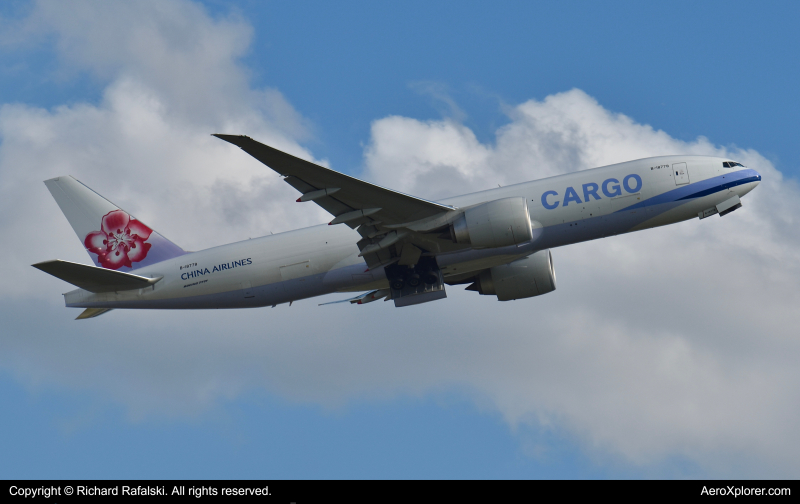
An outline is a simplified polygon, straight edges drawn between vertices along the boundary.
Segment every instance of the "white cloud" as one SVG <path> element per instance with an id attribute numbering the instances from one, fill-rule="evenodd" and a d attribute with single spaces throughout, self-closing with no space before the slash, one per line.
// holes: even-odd
<path id="1" fill-rule="evenodd" d="M 795 449 L 800 373 L 796 370 L 798 306 L 798 188 L 754 150 L 727 151 L 702 138 L 688 144 L 606 109 L 578 89 L 510 108 L 510 123 L 498 131 L 495 144 L 481 144 L 469 129 L 453 119 L 424 122 L 398 116 L 375 120 L 365 154 L 367 179 L 419 196 L 440 197 L 652 155 L 678 153 L 728 155 L 762 172 L 763 182 L 733 214 L 553 250 L 560 289 L 540 298 L 503 303 L 451 287 L 448 300 L 397 310 L 389 304 L 317 307 L 316 299 L 270 310 L 181 312 L 116 312 L 86 323 L 71 322 L 76 312 L 59 308 L 64 285 L 26 265 L 55 257 L 86 262 L 88 258 L 40 180 L 69 172 L 186 248 L 195 249 L 323 221 L 323 213 L 293 202 L 294 191 L 246 155 L 209 135 L 213 131 L 241 132 L 309 158 L 298 142 L 308 135 L 306 123 L 275 90 L 252 90 L 237 59 L 248 47 L 251 27 L 236 18 L 216 20 L 189 2 L 176 2 L 78 4 L 74 14 L 58 3 L 39 3 L 26 22 L 24 33 L 53 35 L 65 69 L 90 71 L 108 83 L 98 104 L 81 103 L 45 110 L 23 104 L 0 107 L 0 231 L 12 240 L 0 241 L 3 309 L 9 331 L 0 339 L 0 365 L 30 385 L 90 390 L 126 405 L 133 417 L 193 415 L 253 388 L 335 408 L 354 399 L 468 389 L 479 406 L 499 410 L 511 426 L 529 424 L 569 435 L 600 461 L 612 459 L 645 466 L 682 456 L 714 475 L 794 475 L 800 465 Z"/>
<path id="2" fill-rule="evenodd" d="M 41 181 L 70 173 L 189 251 L 321 222 L 325 215 L 314 207 L 306 207 L 304 212 L 291 212 L 294 192 L 274 173 L 234 147 L 209 135 L 215 132 L 247 134 L 295 154 L 311 158 L 297 141 L 308 137 L 305 121 L 275 89 L 256 90 L 249 88 L 246 71 L 236 60 L 246 50 L 252 28 L 239 20 L 212 20 L 198 5 L 179 0 L 170 2 L 40 2 L 23 24 L 25 33 L 54 36 L 61 60 L 68 68 L 91 71 L 108 81 L 98 104 L 78 103 L 47 110 L 20 104 L 7 104 L 0 106 L 0 213 L 0 223 L 18 242 L 4 241 L 0 249 L 11 260 L 0 265 L 0 271 L 8 281 L 0 289 L 0 296 L 44 294 L 42 278 L 28 279 L 30 272 L 17 266 L 57 257 L 86 261 L 85 254 Z"/>
<path id="3" fill-rule="evenodd" d="M 366 158 L 369 176 L 386 185 L 424 196 L 450 196 L 448 181 L 457 180 L 458 191 L 511 183 L 649 156 L 683 153 L 729 156 L 757 169 L 765 178 L 761 185 L 744 200 L 744 209 L 727 217 L 690 222 L 553 250 L 560 290 L 543 298 L 514 302 L 507 320 L 498 306 L 473 307 L 500 328 L 485 327 L 485 334 L 498 344 L 484 351 L 498 361 L 484 370 L 464 370 L 462 379 L 490 398 L 511 423 L 546 420 L 580 435 L 588 445 L 642 464 L 673 455 L 685 456 L 709 467 L 733 467 L 724 458 L 729 455 L 754 457 L 770 466 L 763 473 L 800 464 L 792 446 L 800 441 L 791 426 L 800 409 L 791 398 L 800 393 L 800 376 L 793 363 L 800 349 L 797 336 L 800 269 L 800 236 L 793 218 L 800 210 L 798 185 L 784 179 L 768 160 L 751 150 L 727 151 L 702 138 L 687 144 L 622 115 L 610 113 L 579 89 L 519 104 L 509 112 L 511 123 L 498 131 L 495 146 L 480 145 L 470 130 L 449 120 L 424 122 L 395 116 L 374 121 Z M 499 332 L 524 332 L 530 340 L 497 342 Z M 477 331 L 480 324 L 468 316 L 463 332 Z"/>

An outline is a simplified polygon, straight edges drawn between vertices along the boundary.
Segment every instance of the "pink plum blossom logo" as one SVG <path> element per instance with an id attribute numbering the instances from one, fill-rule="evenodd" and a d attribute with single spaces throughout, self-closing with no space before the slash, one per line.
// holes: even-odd
<path id="1" fill-rule="evenodd" d="M 101 223 L 101 231 L 95 231 L 90 233 L 85 237 L 84 244 L 88 251 L 98 255 L 98 261 L 102 267 L 115 270 L 125 266 L 131 268 L 133 262 L 143 261 L 151 247 L 151 243 L 145 243 L 152 233 L 151 229 L 139 221 L 130 217 L 126 212 L 117 209 L 103 216 Z"/>

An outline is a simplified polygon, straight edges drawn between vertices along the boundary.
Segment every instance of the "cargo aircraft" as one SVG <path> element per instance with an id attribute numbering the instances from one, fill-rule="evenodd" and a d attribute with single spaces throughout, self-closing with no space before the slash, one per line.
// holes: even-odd
<path id="1" fill-rule="evenodd" d="M 330 223 L 193 252 L 186 251 L 69 175 L 51 179 L 44 182 L 96 265 L 90 266 L 57 259 L 32 265 L 79 288 L 64 294 L 66 306 L 85 308 L 77 319 L 92 318 L 117 308 L 164 309 L 238 308 L 271 306 L 335 292 L 366 292 L 338 302 L 361 304 L 383 299 L 402 307 L 446 298 L 446 285 L 468 284 L 467 289 L 505 302 L 545 294 L 557 288 L 551 248 L 714 215 L 724 216 L 742 206 L 740 199 L 760 183 L 761 174 L 727 158 L 686 155 L 672 155 L 636 160 L 435 201 L 431 201 L 384 188 L 289 155 L 245 136 L 217 134 L 218 138 L 234 144 L 282 176 L 285 181 L 300 192 L 299 202 L 314 202 L 332 215 Z"/>

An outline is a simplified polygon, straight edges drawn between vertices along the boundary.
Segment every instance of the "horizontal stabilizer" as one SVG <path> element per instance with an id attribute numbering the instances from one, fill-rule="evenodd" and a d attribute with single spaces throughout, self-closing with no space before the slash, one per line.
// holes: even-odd
<path id="1" fill-rule="evenodd" d="M 77 320 L 88 319 L 97 317 L 103 314 L 113 310 L 112 308 L 87 308 L 75 319 Z"/>
<path id="2" fill-rule="evenodd" d="M 132 274 L 60 260 L 52 260 L 31 265 L 34 267 L 85 290 L 96 293 L 131 290 L 149 287 L 159 281 L 163 277 L 149 278 Z"/>

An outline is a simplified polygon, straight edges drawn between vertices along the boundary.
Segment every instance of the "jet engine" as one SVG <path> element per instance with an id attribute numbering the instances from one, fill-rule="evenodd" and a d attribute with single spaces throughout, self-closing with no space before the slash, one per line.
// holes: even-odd
<path id="1" fill-rule="evenodd" d="M 522 243 L 532 239 L 532 226 L 528 211 L 527 199 L 520 197 L 495 200 L 467 209 L 452 225 L 450 230 L 453 241 L 462 244 L 470 244 L 474 248 L 494 248 Z"/>
<path id="2" fill-rule="evenodd" d="M 491 268 L 481 272 L 467 289 L 477 291 L 483 295 L 496 295 L 499 301 L 503 301 L 527 298 L 551 292 L 556 289 L 556 276 L 553 268 L 551 252 L 547 249 L 539 251 L 525 258 L 517 260 L 508 264 Z"/>

